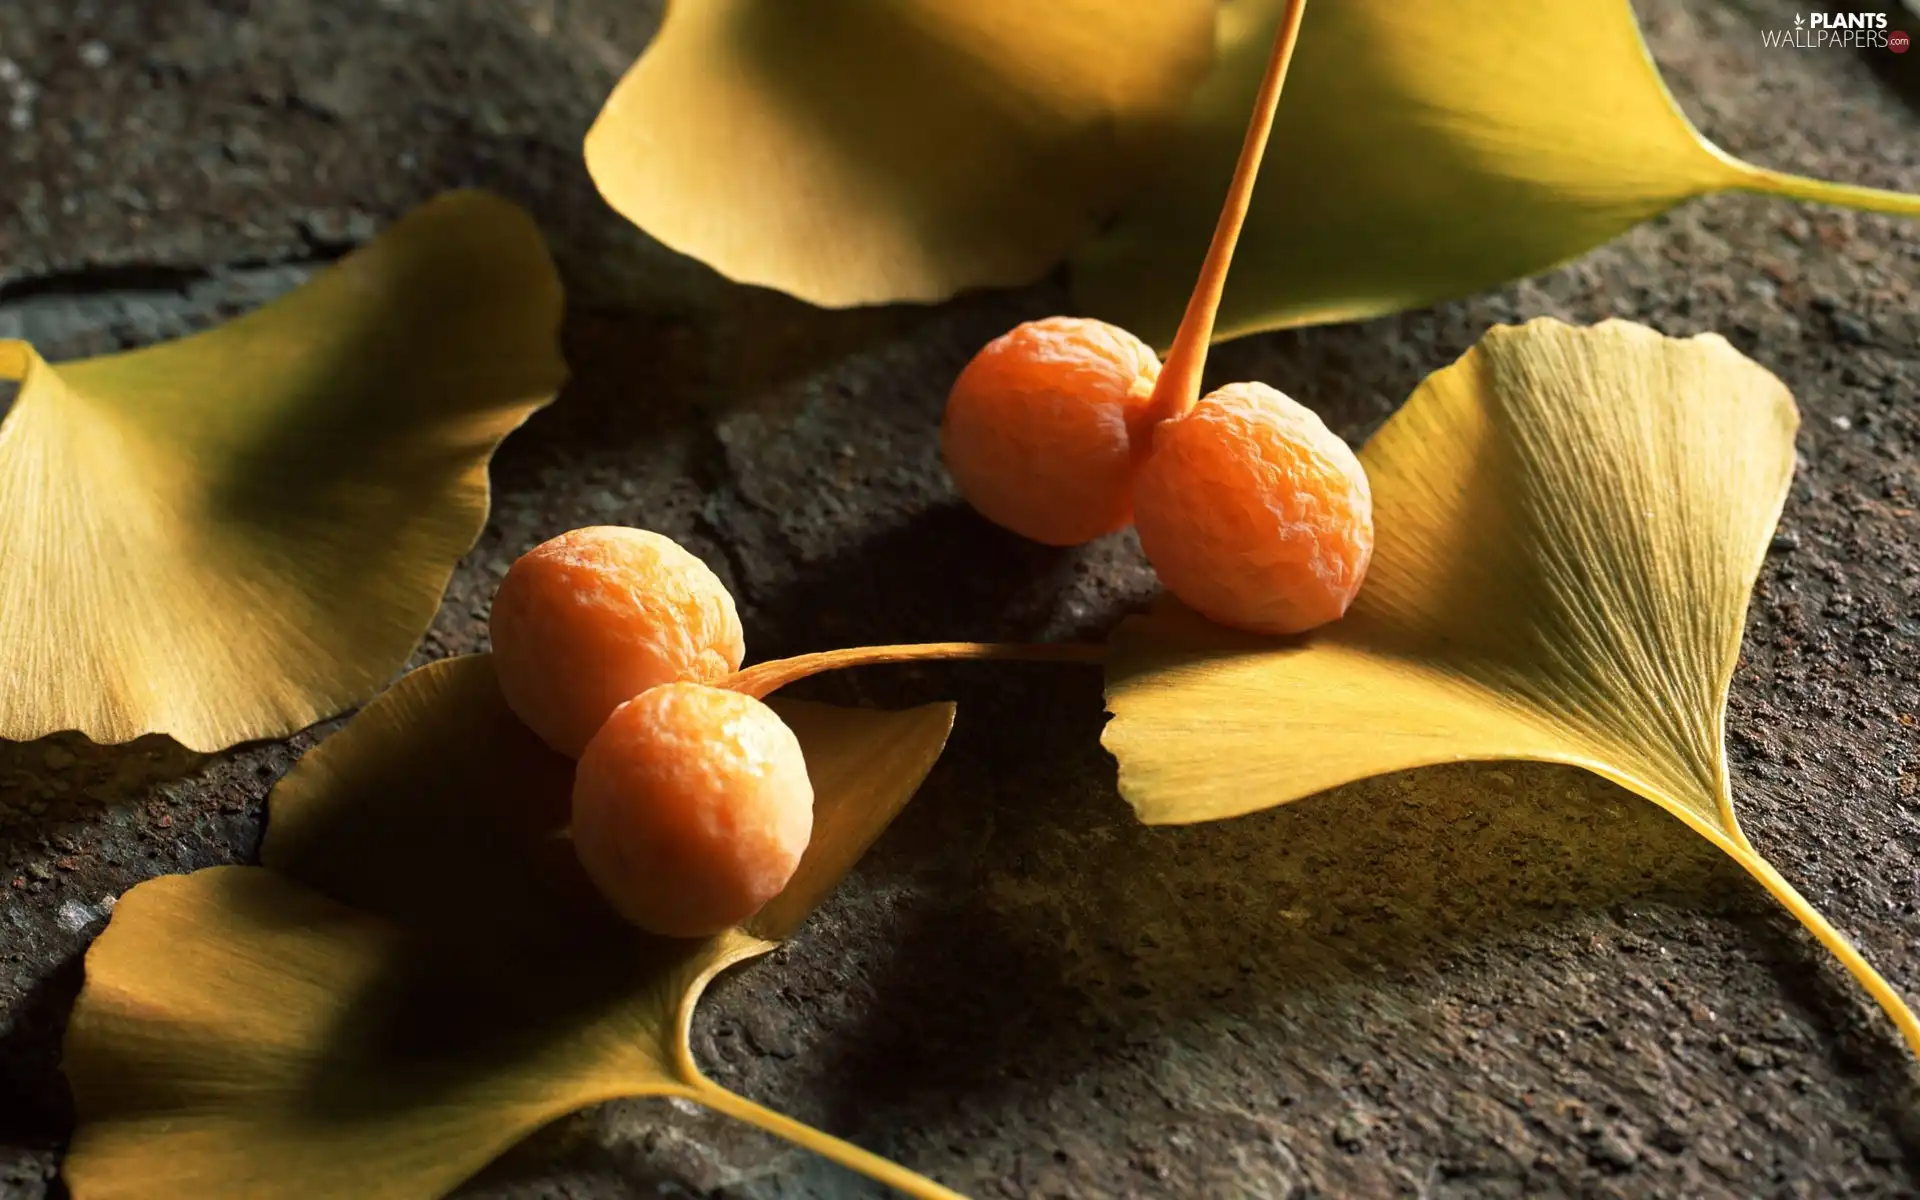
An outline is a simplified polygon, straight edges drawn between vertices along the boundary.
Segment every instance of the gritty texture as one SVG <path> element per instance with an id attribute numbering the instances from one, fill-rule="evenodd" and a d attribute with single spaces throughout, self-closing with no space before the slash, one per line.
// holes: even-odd
<path id="1" fill-rule="evenodd" d="M 1392 776 L 1214 827 L 1143 829 L 1116 794 L 1093 671 L 981 664 L 871 668 L 804 685 L 815 698 L 893 706 L 955 698 L 960 718 L 951 746 L 915 802 L 789 947 L 722 980 L 694 1025 L 695 1052 L 721 1082 L 980 1196 L 1887 1197 L 1920 1193 L 1914 1066 L 1888 1024 L 1807 937 L 1730 864 L 1650 805 L 1568 769 L 1493 765 Z M 52 357 L 142 343 L 244 308 L 438 187 L 486 181 L 534 204 L 578 281 L 630 244 L 643 269 L 625 307 L 576 303 L 567 341 L 575 382 L 501 450 L 492 523 L 458 571 L 418 660 L 482 647 L 488 595 L 515 556 L 567 527 L 630 522 L 666 532 L 705 558 L 735 591 L 755 658 L 870 641 L 1097 636 L 1153 589 L 1129 535 L 1053 551 L 995 529 L 958 502 L 940 466 L 937 427 L 948 386 L 987 340 L 1064 304 L 1055 286 L 922 308 L 828 314 L 718 281 L 605 223 L 577 162 L 578 136 L 651 22 L 613 0 L 96 3 L 8 0 L 0 51 L 33 89 L 28 134 L 0 127 L 0 328 L 34 327 Z M 1781 377 L 1801 403 L 1800 466 L 1755 595 L 1728 717 L 1734 792 L 1754 842 L 1909 997 L 1920 992 L 1920 395 L 1920 224 L 1732 195 L 1689 205 L 1560 271 L 1471 300 L 1355 326 L 1258 337 L 1222 348 L 1210 380 L 1261 379 L 1306 402 L 1357 445 L 1418 383 L 1499 321 L 1630 317 L 1677 336 L 1716 329 Z M 106 749 L 63 738 L 0 748 L 0 1197 L 53 1197 L 72 1114 L 56 1061 L 83 949 L 121 893 L 141 878 L 254 857 L 268 786 L 324 730 L 202 759 L 155 740 Z M 1676 96 L 1712 137 L 1756 162 L 1865 183 L 1920 189 L 1920 122 L 1887 75 L 1849 52 L 1763 51 L 1757 30 L 1793 24 L 1785 0 L 1678 0 L 1639 6 Z M 877 1189 L 783 1143 L 668 1101 L 605 1104 L 542 1132 L 464 1190 L 468 1198 L 871 1197 Z"/>

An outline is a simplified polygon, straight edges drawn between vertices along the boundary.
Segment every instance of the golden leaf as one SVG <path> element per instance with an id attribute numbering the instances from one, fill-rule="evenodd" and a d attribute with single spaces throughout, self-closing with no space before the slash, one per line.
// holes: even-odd
<path id="1" fill-rule="evenodd" d="M 1361 778 L 1436 763 L 1511 758 L 1567 763 L 1589 769 L 1654 802 L 1735 859 L 1781 901 L 1850 969 L 1920 1053 L 1920 1025 L 1898 995 L 1747 842 L 1733 810 L 1722 739 L 1727 690 L 1739 651 L 1747 602 L 1792 477 L 1797 412 L 1786 387 L 1715 334 L 1677 340 L 1620 320 L 1580 329 L 1544 319 L 1494 330 L 1455 364 L 1430 376 L 1360 453 L 1373 487 L 1378 542 L 1365 586 L 1346 618 L 1298 639 L 1259 639 L 1230 633 L 1176 609 L 1129 621 L 1117 634 L 1109 676 L 1110 723 L 1103 740 L 1119 761 L 1121 791 L 1147 823 L 1210 821 L 1285 803 Z"/>
<path id="2" fill-rule="evenodd" d="M 487 462 L 499 441 L 552 396 L 566 373 L 557 349 L 562 293 L 538 231 L 520 209 L 483 193 L 456 193 L 427 204 L 360 251 L 281 300 L 206 333 L 146 349 L 51 366 L 24 343 L 0 340 L 0 376 L 23 382 L 0 430 L 0 738 L 26 740 L 69 729 L 107 743 L 159 732 L 199 751 L 286 734 L 363 701 L 397 672 L 436 610 L 453 566 L 482 529 L 488 504 Z"/>
<path id="3" fill-rule="evenodd" d="M 967 286 L 1024 283 L 1046 272 L 1125 195 L 1210 61 L 1213 32 L 1212 0 L 1056 0 L 1042 5 L 1010 0 L 674 0 L 655 40 L 615 90 L 586 139 L 586 164 L 607 201 L 655 238 L 738 281 L 775 287 L 821 306 L 942 299 Z"/>
<path id="4" fill-rule="evenodd" d="M 264 868 L 229 867 L 155 880 L 128 891 L 86 959 L 87 978 L 68 1030 L 65 1062 L 80 1118 L 65 1172 L 76 1200 L 150 1196 L 345 1197 L 391 1200 L 442 1195 L 534 1129 L 570 1111 L 617 1096 L 680 1096 L 760 1126 L 919 1197 L 953 1197 L 939 1185 L 717 1087 L 696 1069 L 686 1035 L 705 984 L 724 968 L 772 949 L 835 884 L 908 799 L 939 755 L 952 722 L 951 704 L 887 713 L 777 702 L 803 744 L 817 793 L 815 834 L 793 883 L 746 927 L 702 942 L 652 938 L 621 923 L 596 899 L 564 837 L 571 766 L 517 723 L 500 697 L 489 658 L 478 656 L 433 664 L 409 675 L 296 766 L 273 792 Z"/>
<path id="5" fill-rule="evenodd" d="M 1269 170 L 1255 194 L 1218 327 L 1221 339 L 1273 328 L 1367 318 L 1467 294 L 1565 262 L 1689 198 L 1729 188 L 1920 216 L 1920 197 L 1800 178 L 1740 162 L 1702 139 L 1675 105 L 1650 58 L 1627 0 L 1436 0 L 1410 5 L 1377 0 L 1340 0 L 1311 6 L 1272 137 Z M 1208 239 L 1283 0 L 1226 0 L 1220 15 L 1217 66 L 1195 96 L 1174 146 L 1113 224 L 1079 248 L 1072 262 L 1076 296 L 1087 311 L 1119 323 L 1159 346 L 1171 338 Z"/>

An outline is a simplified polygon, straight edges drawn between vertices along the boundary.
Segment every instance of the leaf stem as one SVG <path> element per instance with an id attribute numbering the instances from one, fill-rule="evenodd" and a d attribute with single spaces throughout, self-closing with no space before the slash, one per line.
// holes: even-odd
<path id="1" fill-rule="evenodd" d="M 1745 189 L 1804 201 L 1897 215 L 1920 216 L 1920 195 L 1855 185 L 1836 183 L 1741 163 L 1739 186 Z"/>
<path id="2" fill-rule="evenodd" d="M 860 666 L 925 660 L 972 661 L 1005 660 L 1039 662 L 1103 663 L 1108 655 L 1105 645 L 1081 643 L 1023 644 L 953 642 L 867 646 L 805 654 L 756 664 L 715 681 L 714 685 L 761 699 L 789 683 L 823 672 Z"/>
<path id="3" fill-rule="evenodd" d="M 1823 946 L 1839 960 L 1893 1022 L 1914 1054 L 1920 1058 L 1920 1020 L 1900 995 L 1835 927 L 1757 852 L 1739 849 L 1727 841 L 1721 847 L 1803 924 Z"/>
<path id="4" fill-rule="evenodd" d="M 762 1129 L 919 1200 L 967 1200 L 964 1196 L 886 1159 L 760 1105 L 701 1077 L 690 1089 L 689 1098 L 711 1110 Z"/>
<path id="5" fill-rule="evenodd" d="M 1306 0 L 1287 0 L 1231 181 L 1205 259 L 1164 366 L 1158 378 L 1149 409 L 1154 421 L 1179 417 L 1189 411 L 1198 400 L 1206 358 L 1232 257 L 1244 222 L 1304 13 Z"/>

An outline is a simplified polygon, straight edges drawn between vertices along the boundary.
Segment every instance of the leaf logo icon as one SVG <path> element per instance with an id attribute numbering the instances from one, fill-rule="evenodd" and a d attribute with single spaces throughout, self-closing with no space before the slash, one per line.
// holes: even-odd
<path id="1" fill-rule="evenodd" d="M 1797 13 L 1795 15 L 1795 24 L 1796 28 L 1802 27 L 1804 24 L 1804 15 Z"/>

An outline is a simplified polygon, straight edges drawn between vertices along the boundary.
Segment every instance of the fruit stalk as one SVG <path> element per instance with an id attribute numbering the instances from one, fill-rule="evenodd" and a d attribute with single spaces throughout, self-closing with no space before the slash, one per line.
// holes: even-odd
<path id="1" fill-rule="evenodd" d="M 1268 64 L 1260 85 L 1233 176 L 1195 286 L 1155 387 L 1149 413 L 1155 422 L 1181 417 L 1197 403 L 1207 354 L 1232 257 L 1249 208 L 1250 200 L 1303 18 L 1306 0 L 1288 0 L 1279 22 Z"/>
<path id="2" fill-rule="evenodd" d="M 977 661 L 1000 660 L 1039 662 L 1103 663 L 1108 653 L 1104 645 L 1080 643 L 1026 644 L 951 642 L 868 646 L 812 653 L 760 663 L 713 681 L 712 686 L 730 689 L 760 699 L 790 683 L 823 672 L 860 666 L 913 661 Z"/>

